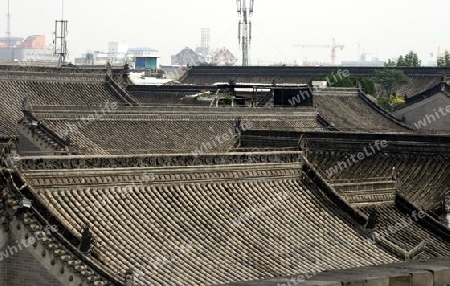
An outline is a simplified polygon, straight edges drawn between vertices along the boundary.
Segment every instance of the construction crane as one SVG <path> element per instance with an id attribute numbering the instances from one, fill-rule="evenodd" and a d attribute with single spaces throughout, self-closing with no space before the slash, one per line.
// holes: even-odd
<path id="1" fill-rule="evenodd" d="M 242 50 L 242 66 L 249 66 L 249 46 L 251 41 L 252 35 L 252 25 L 249 19 L 253 15 L 254 0 L 250 0 L 249 7 L 247 7 L 247 0 L 236 0 L 237 4 L 237 10 L 239 18 L 240 18 L 239 23 L 238 37 Z"/>
<path id="2" fill-rule="evenodd" d="M 332 45 L 298 45 L 294 45 L 294 47 L 307 48 L 331 48 L 331 63 L 334 67 L 335 64 L 336 58 L 336 49 L 338 49 L 343 50 L 345 46 L 343 45 L 337 45 L 334 37 Z"/>

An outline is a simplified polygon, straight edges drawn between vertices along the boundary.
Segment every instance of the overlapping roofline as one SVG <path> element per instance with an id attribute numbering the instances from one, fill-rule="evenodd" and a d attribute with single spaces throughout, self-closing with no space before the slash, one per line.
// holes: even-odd
<path id="1" fill-rule="evenodd" d="M 115 110 L 108 110 L 107 114 L 127 114 L 131 115 L 136 114 L 147 114 L 151 115 L 158 114 L 188 114 L 192 116 L 206 116 L 222 114 L 225 115 L 235 114 L 246 115 L 262 115 L 266 116 L 283 114 L 287 116 L 308 116 L 312 113 L 318 114 L 316 108 L 312 107 L 283 108 L 282 107 L 273 109 L 261 108 L 237 107 L 227 107 L 213 108 L 202 106 L 137 106 L 119 105 Z M 69 113 L 74 114 L 92 113 L 94 111 L 99 109 L 99 107 L 89 106 L 44 106 L 32 105 L 32 114 L 46 113 L 51 114 Z"/>
<path id="2" fill-rule="evenodd" d="M 75 236 L 70 230 L 66 228 L 44 203 L 39 199 L 35 199 L 31 209 L 36 219 L 42 226 L 49 225 L 55 225 L 59 231 L 53 233 L 53 236 L 65 247 L 70 250 L 71 253 L 81 260 L 83 264 L 88 266 L 92 270 L 96 272 L 93 274 L 99 278 L 107 280 L 112 285 L 121 285 L 124 283 L 117 279 L 113 274 L 106 271 L 104 269 L 99 263 L 83 254 L 77 247 L 80 242 L 80 238 Z M 10 188 L 11 193 L 10 196 L 14 197 L 14 193 L 20 197 L 30 198 L 36 198 L 36 193 L 28 183 L 19 170 L 15 169 L 2 169 L 0 173 L 4 176 L 9 176 L 11 181 Z M 24 222 L 24 218 L 21 218 L 20 221 Z M 80 273 L 80 277 L 85 276 Z M 89 277 L 83 277 L 86 279 Z"/>
<path id="3" fill-rule="evenodd" d="M 391 152 L 400 154 L 419 153 L 430 155 L 450 156 L 450 135 L 440 135 L 436 134 L 430 135 L 392 132 L 375 133 L 359 132 L 345 132 L 341 131 L 337 132 L 313 132 L 279 131 L 247 130 L 242 133 L 241 139 L 243 148 L 268 148 L 273 147 L 286 148 L 298 146 L 298 141 L 301 136 L 305 137 L 309 143 L 310 150 L 317 150 L 322 152 L 333 151 L 345 151 L 354 152 L 355 148 L 362 148 L 369 143 L 373 143 L 377 140 L 385 140 L 389 142 L 389 146 L 383 149 L 383 152 Z"/>
<path id="4" fill-rule="evenodd" d="M 366 216 L 346 202 L 320 175 L 306 159 L 302 157 L 302 153 L 298 151 L 286 152 L 264 152 L 210 154 L 197 157 L 188 154 L 182 155 L 169 155 L 165 156 L 155 155 L 121 156 L 68 156 L 22 157 L 21 162 L 18 166 L 19 170 L 31 171 L 36 170 L 52 170 L 53 172 L 60 169 L 73 169 L 81 171 L 80 169 L 111 168 L 117 169 L 121 167 L 118 163 L 125 164 L 127 168 L 134 167 L 174 167 L 197 166 L 198 163 L 202 166 L 209 166 L 218 165 L 223 166 L 235 164 L 251 164 L 250 167 L 257 163 L 272 163 L 280 161 L 280 163 L 303 162 L 302 169 L 304 173 L 302 180 L 311 181 L 318 186 L 323 196 L 338 207 L 335 211 L 344 215 L 350 224 L 354 225 L 359 230 L 361 234 L 367 236 L 368 232 L 364 229 L 369 219 Z M 425 226 L 432 231 L 448 239 L 448 230 L 443 230 L 439 223 L 435 222 L 430 218 L 431 220 L 426 222 Z M 397 256 L 403 258 L 404 250 L 394 245 L 386 245 L 380 242 L 380 247 Z M 91 262 L 82 260 L 86 263 L 100 273 L 105 278 L 113 282 L 115 278 L 103 271 L 101 266 Z M 46 215 L 51 218 L 53 223 L 58 223 L 56 218 L 52 218 L 52 213 L 43 206 L 38 212 L 42 220 Z M 29 186 L 24 189 L 23 194 L 29 197 L 33 197 L 33 192 Z M 22 183 L 26 183 L 19 171 L 13 171 L 15 175 L 21 178 Z M 408 208 L 407 211 L 415 207 L 405 200 L 403 203 Z M 69 243 L 70 230 L 66 230 L 69 236 L 61 238 Z M 70 242 L 72 246 L 79 242 L 75 237 L 72 237 L 74 241 Z M 78 257 L 84 257 L 82 253 L 74 252 Z M 87 165 L 77 165 L 80 161 Z M 437 223 L 438 229 L 433 228 Z M 193 158 L 199 161 L 191 161 Z M 151 160 L 153 159 L 163 159 L 161 160 Z M 115 284 L 120 281 L 116 280 Z"/>
<path id="5" fill-rule="evenodd" d="M 364 67 L 344 66 L 334 67 L 336 66 L 318 67 L 305 67 L 299 66 L 295 67 L 283 66 L 252 66 L 246 67 L 238 66 L 226 67 L 204 66 L 194 66 L 189 71 L 188 75 L 210 75 L 214 76 L 221 75 L 234 75 L 232 74 L 241 75 L 252 75 L 256 76 L 267 75 L 274 75 L 285 76 L 294 75 L 298 76 L 305 75 L 309 76 L 322 75 L 326 75 L 337 69 L 348 70 L 352 75 L 367 76 L 373 76 L 374 71 L 386 69 L 383 67 Z M 407 76 L 442 76 L 443 74 L 450 73 L 450 68 L 446 67 L 396 67 L 392 69 L 402 70 Z"/>
<path id="6" fill-rule="evenodd" d="M 54 73 L 75 74 L 79 73 L 83 74 L 102 74 L 106 75 L 107 71 L 106 66 L 79 66 L 69 65 L 57 67 L 58 66 L 37 66 L 32 63 L 24 62 L 20 62 L 16 64 L 0 64 L 0 70 L 6 72 L 20 72 L 24 73 L 28 72 L 35 73 Z M 123 67 L 113 69 L 113 72 L 117 72 L 123 70 Z"/>
<path id="7" fill-rule="evenodd" d="M 405 104 L 398 107 L 394 109 L 394 112 L 405 108 L 415 104 L 431 97 L 439 93 L 443 93 L 448 96 L 450 97 L 450 88 L 449 84 L 445 82 L 442 82 L 423 92 L 408 98 Z"/>
<path id="8" fill-rule="evenodd" d="M 125 155 L 117 156 L 113 155 L 93 156 L 78 155 L 62 156 L 53 156 L 21 157 L 18 167 L 25 170 L 43 170 L 72 169 L 112 168 L 152 167 L 163 167 L 176 166 L 180 167 L 214 165 L 248 164 L 261 163 L 286 163 L 299 162 L 301 154 L 299 151 L 275 151 L 271 152 L 257 152 L 211 153 L 199 155 L 188 154 L 160 155 Z"/>
<path id="9" fill-rule="evenodd" d="M 412 128 L 408 126 L 390 113 L 381 107 L 375 102 L 370 99 L 367 95 L 360 90 L 359 91 L 359 95 L 360 97 L 363 101 L 377 112 L 387 119 L 404 128 L 407 130 L 412 130 Z"/>

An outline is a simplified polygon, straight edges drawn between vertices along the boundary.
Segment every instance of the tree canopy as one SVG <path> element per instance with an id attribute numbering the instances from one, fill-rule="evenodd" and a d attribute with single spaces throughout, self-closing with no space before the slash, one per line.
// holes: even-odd
<path id="1" fill-rule="evenodd" d="M 442 67 L 450 67 L 450 55 L 449 51 L 445 51 L 444 55 L 439 57 L 438 56 L 437 62 L 437 66 Z"/>
<path id="2" fill-rule="evenodd" d="M 400 84 L 409 82 L 409 78 L 405 75 L 403 71 L 395 69 L 390 68 L 386 68 L 383 70 L 379 70 L 375 71 L 374 82 L 382 85 L 387 92 L 391 95 L 395 84 Z"/>
<path id="3" fill-rule="evenodd" d="M 325 77 L 314 76 L 310 80 L 310 85 L 314 81 L 329 81 L 333 87 L 357 87 L 359 83 L 364 93 L 368 94 L 375 95 L 376 92 L 374 83 L 369 79 L 365 77 L 359 76 L 350 75 L 339 78 L 335 81 L 334 78 L 337 74 L 337 70 L 334 70 Z"/>
<path id="4" fill-rule="evenodd" d="M 404 55 L 400 55 L 398 59 L 395 61 L 390 59 L 385 63 L 385 67 L 417 67 L 421 66 L 421 61 L 416 53 L 412 51 L 411 50 L 408 54 Z"/>

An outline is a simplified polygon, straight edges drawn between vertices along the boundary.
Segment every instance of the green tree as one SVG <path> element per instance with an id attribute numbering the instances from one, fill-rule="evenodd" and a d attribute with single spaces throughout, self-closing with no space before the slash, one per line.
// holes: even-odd
<path id="1" fill-rule="evenodd" d="M 359 77 L 355 80 L 361 84 L 362 89 L 364 93 L 372 95 L 375 95 L 376 93 L 375 85 L 373 81 L 365 77 Z"/>
<path id="2" fill-rule="evenodd" d="M 385 67 L 395 67 L 397 66 L 397 62 L 390 59 L 387 59 L 389 60 L 385 63 Z"/>
<path id="3" fill-rule="evenodd" d="M 406 63 L 405 59 L 401 54 L 397 61 L 396 66 L 398 67 L 402 67 L 407 66 Z"/>
<path id="4" fill-rule="evenodd" d="M 404 56 L 400 55 L 396 62 L 389 59 L 385 64 L 385 67 L 417 67 L 421 66 L 421 61 L 416 53 L 412 51 L 409 52 L 409 53 Z"/>
<path id="5" fill-rule="evenodd" d="M 398 95 L 391 95 L 388 97 L 379 97 L 377 98 L 377 102 L 380 106 L 389 111 L 393 111 L 393 109 L 405 103 L 405 99 L 404 96 Z"/>
<path id="6" fill-rule="evenodd" d="M 410 67 L 417 67 L 421 66 L 421 61 L 416 53 L 412 51 L 411 51 L 406 55 L 405 56 L 405 66 Z"/>
<path id="7" fill-rule="evenodd" d="M 442 56 L 438 57 L 437 62 L 437 66 L 442 67 L 450 67 L 450 53 L 449 51 L 445 51 L 444 56 Z"/>
<path id="8" fill-rule="evenodd" d="M 338 74 L 336 69 L 334 70 L 325 77 L 315 76 L 310 79 L 309 84 L 311 85 L 313 81 L 325 81 L 330 80 L 332 83 L 332 87 L 347 87 L 351 88 L 353 87 L 357 87 L 359 83 L 364 93 L 368 94 L 375 95 L 376 91 L 374 82 L 369 79 L 365 77 L 359 76 L 349 75 L 346 77 L 340 77 L 336 80 L 333 78 Z"/>
<path id="9" fill-rule="evenodd" d="M 409 82 L 409 78 L 405 75 L 403 71 L 395 69 L 390 68 L 386 68 L 383 70 L 376 70 L 374 78 L 374 82 L 382 85 L 385 90 L 391 95 L 393 92 L 393 88 L 395 84 L 401 84 Z"/>

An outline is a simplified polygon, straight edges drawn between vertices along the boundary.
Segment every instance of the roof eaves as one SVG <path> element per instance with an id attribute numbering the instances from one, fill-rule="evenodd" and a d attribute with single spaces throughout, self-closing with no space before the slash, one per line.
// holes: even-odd
<path id="1" fill-rule="evenodd" d="M 397 107 L 393 110 L 396 111 L 401 110 L 407 107 L 411 106 L 428 98 L 430 98 L 439 93 L 442 92 L 442 83 L 440 83 L 425 91 L 407 99 L 407 102 L 403 105 Z M 446 83 L 444 88 L 448 89 L 448 84 Z"/>
<path id="2" fill-rule="evenodd" d="M 114 274 L 110 273 L 90 257 L 79 250 L 77 246 L 80 242 L 78 237 L 73 233 L 73 229 L 70 229 L 55 216 L 47 206 L 45 202 L 29 184 L 26 179 L 18 169 L 8 172 L 11 177 L 15 177 L 15 182 L 20 182 L 23 184 L 19 189 L 15 184 L 13 189 L 23 197 L 30 199 L 34 198 L 32 207 L 31 209 L 37 220 L 41 226 L 52 225 L 57 226 L 58 231 L 52 234 L 62 246 L 66 248 L 85 265 L 91 269 L 91 271 L 85 271 L 86 279 L 93 280 L 92 276 L 96 276 L 96 280 L 104 280 L 108 281 L 108 285 L 123 285 L 122 281 L 118 280 Z"/>

